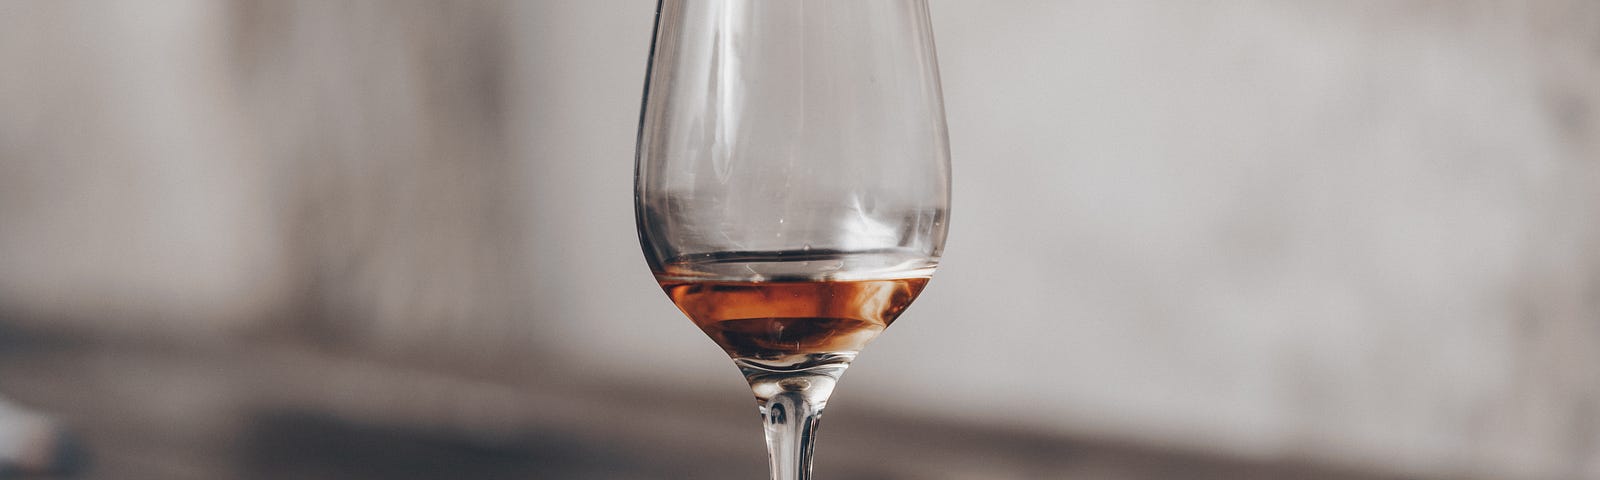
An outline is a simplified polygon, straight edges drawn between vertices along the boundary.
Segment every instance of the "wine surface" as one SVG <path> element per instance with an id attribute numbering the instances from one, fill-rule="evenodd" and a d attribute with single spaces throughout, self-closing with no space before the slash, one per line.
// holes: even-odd
<path id="1" fill-rule="evenodd" d="M 879 334 L 901 314 L 925 287 L 928 277 L 855 280 L 750 281 L 676 278 L 663 276 L 658 278 L 662 287 L 678 307 L 733 358 L 772 360 L 801 355 L 833 353 L 856 353 Z"/>

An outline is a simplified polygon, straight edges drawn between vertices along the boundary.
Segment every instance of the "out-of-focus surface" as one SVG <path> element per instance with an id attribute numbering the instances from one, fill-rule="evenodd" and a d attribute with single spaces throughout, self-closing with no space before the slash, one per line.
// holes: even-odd
<path id="1" fill-rule="evenodd" d="M 952 232 L 943 268 L 918 303 L 852 367 L 825 421 L 818 474 L 827 478 L 1600 478 L 1600 5 L 1593 2 L 934 2 L 932 7 L 944 76 L 956 180 Z M 631 159 L 653 2 L 16 1 L 0 3 L 0 395 L 81 431 L 97 478 L 751 478 L 763 473 L 758 426 L 744 386 L 726 359 L 663 298 L 643 265 L 632 228 Z"/>

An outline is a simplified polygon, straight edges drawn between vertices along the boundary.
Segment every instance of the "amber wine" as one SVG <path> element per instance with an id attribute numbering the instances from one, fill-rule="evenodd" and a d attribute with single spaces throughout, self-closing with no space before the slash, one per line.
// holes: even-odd
<path id="1" fill-rule="evenodd" d="M 888 326 L 916 297 L 927 283 L 927 277 L 881 280 L 842 280 L 752 282 L 748 281 L 699 281 L 665 280 L 660 283 L 678 307 L 731 356 L 738 358 L 774 359 L 792 355 L 827 353 L 857 352 Z"/>
<path id="2" fill-rule="evenodd" d="M 679 308 L 733 358 L 775 360 L 793 356 L 836 353 L 854 354 L 875 338 L 907 308 L 927 284 L 931 265 L 897 263 L 894 256 L 879 253 L 851 256 L 834 253 L 776 253 L 738 258 L 722 258 L 693 265 L 679 263 L 657 275 L 660 285 Z M 771 273 L 771 279 L 757 273 L 756 279 L 727 280 L 716 273 L 729 274 L 735 270 Z M 703 275 L 687 275 L 683 272 L 699 272 Z"/>

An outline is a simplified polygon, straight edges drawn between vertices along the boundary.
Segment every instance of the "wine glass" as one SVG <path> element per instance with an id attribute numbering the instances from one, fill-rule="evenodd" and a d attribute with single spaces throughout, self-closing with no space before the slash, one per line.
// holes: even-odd
<path id="1" fill-rule="evenodd" d="M 837 380 L 862 348 L 892 323 L 923 290 L 939 261 L 947 229 L 950 178 L 945 118 L 926 0 L 660 0 L 646 83 L 636 163 L 636 218 L 642 249 L 659 283 L 679 308 L 732 358 L 751 385 L 764 419 L 773 479 L 809 479 L 813 432 Z"/>

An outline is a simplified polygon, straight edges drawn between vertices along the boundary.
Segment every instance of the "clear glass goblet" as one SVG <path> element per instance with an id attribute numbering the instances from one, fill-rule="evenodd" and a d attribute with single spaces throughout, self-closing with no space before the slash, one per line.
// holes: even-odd
<path id="1" fill-rule="evenodd" d="M 671 300 L 732 358 L 751 385 L 765 422 L 773 479 L 808 479 L 816 423 L 839 377 L 861 349 L 891 324 L 923 290 L 939 261 L 947 231 L 950 177 L 946 129 L 934 43 L 925 0 L 660 0 L 648 71 L 636 161 L 636 212 L 639 236 L 648 264 Z"/>

